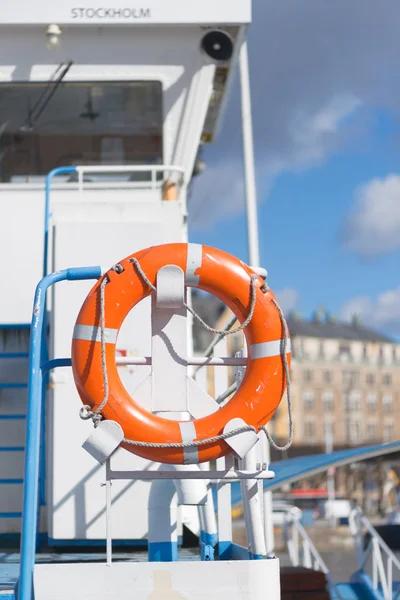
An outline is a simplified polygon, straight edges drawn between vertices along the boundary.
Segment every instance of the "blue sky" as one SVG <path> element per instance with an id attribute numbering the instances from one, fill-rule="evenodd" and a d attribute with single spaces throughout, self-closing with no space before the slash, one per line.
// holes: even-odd
<path id="1" fill-rule="evenodd" d="M 307 317 L 320 305 L 341 318 L 348 319 L 354 312 L 367 324 L 400 339 L 400 143 L 399 128 L 400 88 L 398 75 L 400 5 L 388 0 L 381 3 L 353 0 L 353 5 L 360 5 L 359 17 L 350 14 L 345 0 L 330 4 L 323 0 L 289 1 L 277 7 L 274 3 L 255 0 L 255 19 L 249 35 L 259 213 L 261 263 L 269 270 L 269 282 L 286 310 L 297 310 Z M 246 230 L 244 211 L 238 91 L 236 84 L 218 140 L 205 149 L 204 155 L 208 168 L 195 184 L 190 204 L 190 240 L 219 247 L 247 261 Z"/>

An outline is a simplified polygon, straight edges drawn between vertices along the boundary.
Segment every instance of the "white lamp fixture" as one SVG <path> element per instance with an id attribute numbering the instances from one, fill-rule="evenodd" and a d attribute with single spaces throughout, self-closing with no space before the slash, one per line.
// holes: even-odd
<path id="1" fill-rule="evenodd" d="M 48 49 L 55 49 L 59 47 L 61 39 L 60 40 L 62 32 L 60 28 L 57 24 L 52 24 L 47 27 L 46 33 L 46 45 Z"/>

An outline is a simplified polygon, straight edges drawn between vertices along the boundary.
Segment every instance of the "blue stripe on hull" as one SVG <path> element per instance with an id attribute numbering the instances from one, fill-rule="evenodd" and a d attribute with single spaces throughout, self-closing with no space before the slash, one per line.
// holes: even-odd
<path id="1" fill-rule="evenodd" d="M 177 542 L 153 542 L 148 544 L 148 558 L 149 562 L 172 562 L 177 561 L 178 557 L 178 546 Z"/>

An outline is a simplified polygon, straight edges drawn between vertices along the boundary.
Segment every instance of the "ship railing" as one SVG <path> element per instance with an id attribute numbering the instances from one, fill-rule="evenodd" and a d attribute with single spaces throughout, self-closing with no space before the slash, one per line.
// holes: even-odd
<path id="1" fill-rule="evenodd" d="M 118 176 L 129 175 L 135 176 L 141 175 L 145 176 L 145 180 L 140 183 L 153 190 L 159 189 L 162 192 L 164 200 L 178 200 L 180 191 L 185 185 L 185 168 L 174 165 L 149 165 L 90 165 L 68 166 L 55 168 L 47 174 L 45 182 L 44 238 L 43 271 L 43 278 L 48 274 L 49 236 L 49 231 L 51 215 L 51 198 L 52 184 L 55 177 L 66 176 L 70 179 L 76 177 L 79 193 L 83 192 L 85 181 L 85 176 L 93 175 Z M 186 214 L 186 200 L 184 199 L 183 213 Z"/>
<path id="2" fill-rule="evenodd" d="M 303 567 L 320 571 L 325 575 L 329 590 L 338 600 L 344 600 L 325 562 L 318 551 L 314 543 L 301 523 L 301 519 L 302 511 L 296 507 L 290 507 L 283 504 L 281 505 L 274 505 L 274 511 L 278 509 L 281 512 L 285 512 L 284 524 L 283 528 L 284 538 L 287 548 L 291 565 L 295 567 Z"/>
<path id="3" fill-rule="evenodd" d="M 363 513 L 360 508 L 356 507 L 351 511 L 349 519 L 350 530 L 354 540 L 358 563 L 358 567 L 360 571 L 366 570 L 367 565 L 371 565 L 372 569 L 372 584 L 375 591 L 380 591 L 385 600 L 395 600 L 400 598 L 400 588 L 393 596 L 393 569 L 395 568 L 400 576 L 400 561 L 385 542 Z M 369 541 L 365 540 L 369 535 Z"/>

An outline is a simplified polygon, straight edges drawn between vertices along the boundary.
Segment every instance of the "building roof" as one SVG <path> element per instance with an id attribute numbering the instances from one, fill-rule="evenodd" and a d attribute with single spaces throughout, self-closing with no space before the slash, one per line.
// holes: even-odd
<path id="1" fill-rule="evenodd" d="M 287 321 L 291 337 L 299 336 L 332 339 L 395 344 L 397 342 L 388 336 L 367 327 L 356 318 L 350 323 L 340 321 L 331 317 L 325 311 L 317 310 L 314 319 L 308 320 L 303 319 L 295 313 L 288 314 Z M 193 309 L 209 324 L 214 326 L 226 308 L 218 299 L 213 296 L 193 290 L 192 295 Z M 206 348 L 214 336 L 204 329 L 198 322 L 194 321 L 195 350 L 200 351 Z"/>
<path id="2" fill-rule="evenodd" d="M 368 342 L 395 343 L 394 340 L 378 332 L 372 330 L 357 322 L 350 323 L 346 323 L 338 321 L 321 321 L 315 320 L 311 321 L 289 316 L 287 322 L 290 333 L 292 337 L 299 336 L 322 338 L 339 339 Z"/>

